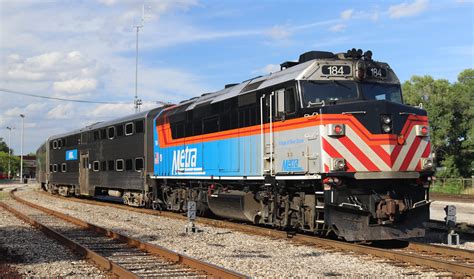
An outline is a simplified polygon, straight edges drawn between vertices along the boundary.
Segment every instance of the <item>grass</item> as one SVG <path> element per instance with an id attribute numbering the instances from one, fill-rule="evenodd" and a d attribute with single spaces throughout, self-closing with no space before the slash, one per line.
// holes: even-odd
<path id="1" fill-rule="evenodd" d="M 473 192 L 473 188 L 467 188 L 465 189 L 460 180 L 453 180 L 451 181 L 446 181 L 443 183 L 439 182 L 437 183 L 435 182 L 430 191 L 433 192 L 439 193 L 454 194 L 468 194 L 468 192 Z"/>

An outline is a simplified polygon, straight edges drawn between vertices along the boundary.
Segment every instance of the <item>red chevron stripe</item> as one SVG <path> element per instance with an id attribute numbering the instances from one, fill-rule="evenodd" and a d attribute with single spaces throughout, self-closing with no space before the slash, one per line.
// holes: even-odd
<path id="1" fill-rule="evenodd" d="M 368 171 L 380 171 L 380 169 L 368 158 L 364 152 L 359 149 L 348 137 L 343 137 L 339 138 L 339 140 L 342 144 L 346 146 L 351 153 L 366 167 Z"/>
<path id="2" fill-rule="evenodd" d="M 430 153 L 431 153 L 431 149 L 430 142 L 428 142 L 428 143 L 425 148 L 425 149 L 422 154 L 421 156 L 422 158 L 426 158 L 429 157 Z"/>
<path id="3" fill-rule="evenodd" d="M 421 137 L 416 136 L 409 150 L 406 155 L 402 164 L 399 170 L 402 171 L 406 171 L 413 157 L 421 142 Z"/>
<path id="4" fill-rule="evenodd" d="M 351 166 L 347 160 L 347 158 L 345 158 L 327 141 L 323 136 L 322 139 L 322 146 L 324 151 L 332 158 L 344 158 L 346 161 L 347 171 L 350 172 L 355 172 L 356 170 Z M 329 169 L 328 167 L 328 171 L 329 173 Z"/>
<path id="5" fill-rule="evenodd" d="M 393 162 L 391 159 L 391 158 L 390 154 L 379 145 L 374 145 L 369 147 L 380 157 L 378 158 L 382 159 L 387 165 L 387 166 L 392 167 L 393 163 Z"/>

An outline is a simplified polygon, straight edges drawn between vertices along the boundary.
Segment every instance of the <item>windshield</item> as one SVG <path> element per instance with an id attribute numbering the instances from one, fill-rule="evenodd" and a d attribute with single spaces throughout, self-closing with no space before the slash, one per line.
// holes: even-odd
<path id="1" fill-rule="evenodd" d="M 361 87 L 364 97 L 364 99 L 369 100 L 386 100 L 398 103 L 402 103 L 401 92 L 399 84 L 391 84 L 369 83 L 360 83 Z"/>
<path id="2" fill-rule="evenodd" d="M 358 99 L 357 87 L 355 82 L 351 81 L 336 81 L 311 81 L 303 82 L 302 85 L 304 104 L 305 107 L 311 107 L 311 105 L 319 103 L 323 101 L 326 103 L 331 102 L 336 102 L 341 100 L 354 99 Z"/>

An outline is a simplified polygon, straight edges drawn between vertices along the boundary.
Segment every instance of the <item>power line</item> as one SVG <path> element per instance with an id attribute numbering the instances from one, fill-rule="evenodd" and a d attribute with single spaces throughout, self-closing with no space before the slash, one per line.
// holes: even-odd
<path id="1" fill-rule="evenodd" d="M 0 92 L 2 92 L 12 94 L 20 95 L 38 98 L 39 98 L 62 101 L 71 102 L 87 103 L 98 104 L 123 104 L 123 102 L 114 102 L 96 101 L 80 100 L 74 99 L 70 99 L 54 97 L 46 96 L 35 94 L 17 91 L 1 88 L 0 87 Z"/>

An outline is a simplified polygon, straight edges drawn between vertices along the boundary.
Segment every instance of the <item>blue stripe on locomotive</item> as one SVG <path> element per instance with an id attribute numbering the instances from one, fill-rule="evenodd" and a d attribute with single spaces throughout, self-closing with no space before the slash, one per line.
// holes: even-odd
<path id="1" fill-rule="evenodd" d="M 197 143 L 161 148 L 159 144 L 158 134 L 156 128 L 156 117 L 154 123 L 154 176 L 257 176 L 261 175 L 260 142 L 260 135 L 233 138 Z"/>

